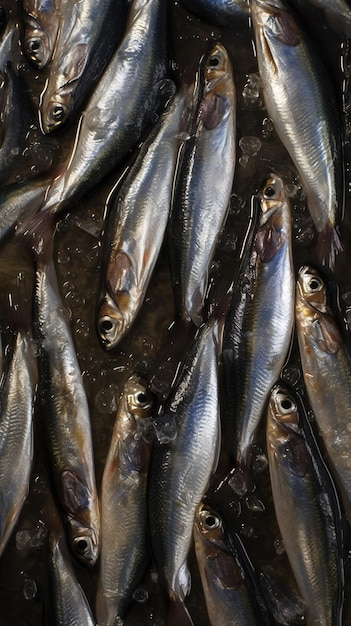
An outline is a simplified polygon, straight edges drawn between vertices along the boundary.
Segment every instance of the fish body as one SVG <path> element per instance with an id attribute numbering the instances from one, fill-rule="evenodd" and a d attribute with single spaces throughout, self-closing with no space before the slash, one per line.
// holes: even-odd
<path id="1" fill-rule="evenodd" d="M 303 373 L 308 396 L 318 427 L 318 431 L 323 441 L 330 463 L 330 467 L 341 492 L 346 513 L 351 521 L 351 482 L 350 429 L 351 401 L 351 371 L 350 360 L 337 323 L 327 302 L 327 292 L 325 283 L 320 274 L 314 268 L 307 266 L 300 268 L 296 290 L 296 326 Z"/>
<path id="2" fill-rule="evenodd" d="M 124 5 L 123 0 L 118 1 L 104 0 L 75 0 L 71 2 L 62 4 L 63 13 L 61 23 L 52 57 L 48 76 L 40 102 L 40 115 L 41 125 L 45 133 L 55 130 L 67 121 L 78 108 L 93 87 L 99 77 L 117 44 L 121 30 Z"/>
<path id="3" fill-rule="evenodd" d="M 215 334 L 217 330 L 217 323 L 214 327 L 204 325 L 200 330 L 186 358 L 177 384 L 169 398 L 160 419 L 166 424 L 175 421 L 177 433 L 175 438 L 163 444 L 156 442 L 152 453 L 149 486 L 149 520 L 152 550 L 156 563 L 161 583 L 171 600 L 170 613 L 181 606 L 185 597 L 190 592 L 190 576 L 186 562 L 191 543 L 194 519 L 196 508 L 204 493 L 217 460 L 220 433 L 218 397 L 217 350 Z M 186 612 L 187 620 L 182 616 L 184 623 L 193 623 Z M 170 617 L 170 624 L 182 623 L 173 618 L 173 623 Z"/>
<path id="4" fill-rule="evenodd" d="M 100 529 L 99 511 L 95 480 L 94 464 L 88 404 L 68 322 L 68 314 L 64 307 L 59 292 L 54 265 L 52 260 L 47 264 L 37 261 L 35 292 L 36 330 L 40 348 L 40 374 L 42 383 L 40 391 L 41 407 L 41 428 L 59 499 L 65 517 L 72 549 L 78 559 L 88 565 L 93 565 L 98 557 Z"/>
<path id="5" fill-rule="evenodd" d="M 49 565 L 48 586 L 50 590 L 50 596 L 47 600 L 47 606 L 44 606 L 44 622 L 46 626 L 84 626 L 97 626 L 93 616 L 86 597 L 83 590 L 77 580 L 66 545 L 62 536 L 55 531 L 50 533 L 49 540 Z"/>
<path id="6" fill-rule="evenodd" d="M 37 378 L 36 358 L 35 356 L 30 332 L 19 331 L 16 338 L 9 370 L 4 375 L 0 392 L 0 506 L 0 554 L 2 553 L 16 523 L 24 502 L 29 492 L 29 483 L 33 457 L 33 422 L 32 417 Z"/>
<path id="7" fill-rule="evenodd" d="M 337 33 L 341 33 L 348 38 L 351 36 L 351 9 L 345 0 L 309 0 L 309 2 L 317 8 L 324 11 L 328 20 Z M 305 3 L 300 0 L 289 0 L 292 4 L 302 8 Z"/>
<path id="8" fill-rule="evenodd" d="M 211 626 L 251 626 L 267 624 L 256 605 L 256 599 L 250 596 L 248 582 L 243 567 L 231 552 L 227 544 L 221 518 L 214 509 L 206 504 L 200 503 L 197 509 L 194 526 L 194 533 L 195 551 Z"/>
<path id="9" fill-rule="evenodd" d="M 229 19 L 235 21 L 235 20 L 249 15 L 249 6 L 247 0 L 182 0 L 182 4 L 190 11 L 200 17 L 215 23 L 226 25 Z"/>
<path id="10" fill-rule="evenodd" d="M 223 359 L 226 389 L 231 420 L 233 453 L 237 463 L 245 465 L 249 460 L 250 447 L 254 440 L 270 389 L 279 376 L 289 349 L 294 321 L 294 275 L 291 244 L 291 221 L 290 206 L 281 178 L 271 173 L 260 193 L 261 214 L 259 226 L 249 253 L 249 258 L 244 260 L 226 324 L 223 345 Z"/>
<path id="11" fill-rule="evenodd" d="M 148 284 L 162 244 L 169 214 L 174 173 L 180 141 L 179 137 L 185 106 L 185 94 L 180 94 L 175 97 L 162 114 L 150 135 L 145 141 L 135 162 L 110 210 L 105 233 L 105 274 L 102 290 L 103 295 L 98 317 L 98 332 L 104 347 L 108 350 L 114 348 L 131 326 L 142 304 Z"/>
<path id="12" fill-rule="evenodd" d="M 221 44 L 216 44 L 204 59 L 200 69 L 200 95 L 196 106 L 195 119 L 189 138 L 184 145 L 181 158 L 181 164 L 178 170 L 172 211 L 169 230 L 169 242 L 171 269 L 175 295 L 176 307 L 180 316 L 188 321 L 192 320 L 198 327 L 202 321 L 202 310 L 207 290 L 209 268 L 219 233 L 227 214 L 235 169 L 236 137 L 235 127 L 236 119 L 236 94 L 231 63 L 227 52 Z"/>
<path id="13" fill-rule="evenodd" d="M 23 38 L 23 47 L 26 55 L 33 65 L 39 69 L 44 69 L 51 59 L 54 49 L 57 36 L 62 18 L 60 7 L 60 0 L 23 0 L 24 33 Z"/>
<path id="14" fill-rule="evenodd" d="M 297 22 L 281 0 L 251 0 L 251 14 L 255 33 L 257 58 L 266 108 L 281 141 L 287 150 L 297 170 L 307 197 L 308 207 L 316 228 L 319 233 L 320 254 L 323 262 L 327 262 L 332 267 L 341 245 L 335 229 L 337 211 L 342 212 L 343 194 L 342 190 L 341 141 L 339 120 L 331 86 L 327 74 L 317 60 L 305 35 Z"/>
<path id="15" fill-rule="evenodd" d="M 321 481 L 317 465 L 300 424 L 298 408 L 294 397 L 283 387 L 278 385 L 272 389 L 267 416 L 267 448 L 274 505 L 279 526 L 290 563 L 301 595 L 307 606 L 307 624 L 324 626 L 341 625 L 342 621 L 341 615 L 340 596 L 343 580 L 340 555 L 342 546 L 338 532 L 339 519 L 335 517 L 332 504 L 327 491 Z"/>
<path id="16" fill-rule="evenodd" d="M 101 491 L 101 516 L 102 522 L 101 533 L 102 537 L 100 570 L 96 606 L 99 626 L 114 626 L 118 619 L 124 619 L 133 592 L 143 577 L 149 556 L 148 549 L 147 522 L 147 500 L 146 495 L 148 470 L 151 448 L 151 438 L 148 442 L 145 437 L 146 431 L 144 424 L 149 420 L 152 407 L 152 399 L 150 393 L 137 376 L 133 375 L 126 382 L 119 404 L 113 433 L 103 475 Z"/>

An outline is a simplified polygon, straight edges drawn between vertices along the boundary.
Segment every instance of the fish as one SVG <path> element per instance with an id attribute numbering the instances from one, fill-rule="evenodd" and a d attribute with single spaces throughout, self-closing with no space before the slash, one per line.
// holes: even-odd
<path id="1" fill-rule="evenodd" d="M 328 492 L 335 489 L 330 481 L 329 490 L 321 477 L 316 458 L 308 442 L 302 426 L 296 399 L 283 385 L 278 384 L 272 389 L 267 412 L 267 449 L 273 498 L 278 524 L 292 569 L 301 595 L 307 606 L 306 625 L 314 625 L 329 626 L 342 624 L 342 591 L 343 587 L 342 548 L 342 539 L 340 521 L 340 510 L 334 511 L 335 493 L 331 499 Z"/>
<path id="2" fill-rule="evenodd" d="M 228 24 L 228 20 L 233 20 L 234 23 L 239 18 L 249 16 L 250 10 L 247 0 L 181 0 L 182 4 L 190 11 L 198 16 L 216 24 L 224 25 Z"/>
<path id="3" fill-rule="evenodd" d="M 64 536 L 64 534 L 59 521 L 55 519 L 56 513 L 50 512 L 50 517 L 48 525 L 47 523 L 49 533 L 48 538 L 48 576 L 46 582 L 46 595 L 44 599 L 44 626 L 51 626 L 54 624 L 68 626 L 96 626 L 96 622 L 94 618 L 86 596 L 76 577 Z"/>
<path id="4" fill-rule="evenodd" d="M 2 375 L 0 393 L 0 500 L 1 504 L 0 525 L 0 555 L 2 554 L 15 526 L 29 491 L 29 483 L 33 460 L 33 415 L 35 396 L 38 379 L 36 356 L 30 327 L 24 322 L 17 332 L 14 342 L 12 357 L 7 372 L 5 368 Z"/>
<path id="5" fill-rule="evenodd" d="M 119 40 L 123 26 L 124 0 L 100 0 L 96 2 L 89 0 L 77 0 L 73 2 L 61 4 L 63 13 L 51 61 L 47 80 L 40 98 L 39 115 L 41 127 L 45 133 L 49 133 L 59 128 L 71 118 L 74 112 L 78 111 L 86 96 L 92 91 L 95 84 L 112 54 Z"/>
<path id="6" fill-rule="evenodd" d="M 351 466 L 349 420 L 351 408 L 351 374 L 350 357 L 337 321 L 329 305 L 326 283 L 318 270 L 310 266 L 302 266 L 299 271 L 296 289 L 296 304 L 295 313 L 297 334 L 303 374 L 309 401 L 318 427 L 318 431 L 326 451 L 332 473 L 339 488 L 346 514 L 351 522 Z"/>
<path id="7" fill-rule="evenodd" d="M 105 229 L 102 295 L 97 324 L 99 337 L 105 349 L 110 350 L 114 348 L 130 328 L 143 302 L 150 279 L 162 245 L 170 211 L 173 179 L 180 142 L 182 121 L 186 111 L 186 93 L 181 92 L 173 98 L 160 117 L 155 127 L 144 143 L 120 190 L 110 208 Z"/>
<path id="8" fill-rule="evenodd" d="M 106 175 L 121 162 L 151 121 L 158 98 L 170 88 L 170 79 L 166 79 L 166 7 L 163 0 L 134 0 L 130 8 L 125 36 L 107 66 L 85 108 L 79 121 L 73 146 L 61 173 L 53 181 L 47 190 L 44 201 L 38 208 L 39 213 L 24 220 L 17 226 L 17 236 L 25 236 L 31 242 L 33 251 L 40 253 L 49 243 L 53 232 L 52 224 L 56 217 L 71 204 L 91 189 Z M 138 65 L 138 73 L 134 70 Z"/>
<path id="9" fill-rule="evenodd" d="M 294 323 L 294 300 L 295 282 L 292 256 L 291 217 L 290 203 L 282 179 L 272 172 L 263 185 L 259 194 L 260 209 L 259 218 L 259 226 L 243 259 L 226 322 L 223 341 L 223 357 L 224 378 L 230 424 L 231 440 L 231 453 L 239 466 L 248 466 L 250 462 L 250 448 L 255 439 L 271 388 L 278 378 L 287 356 L 289 350 Z"/>
<path id="10" fill-rule="evenodd" d="M 199 326 L 203 320 L 202 310 L 207 292 L 209 268 L 219 234 L 227 215 L 235 170 L 236 142 L 236 93 L 231 62 L 227 50 L 217 42 L 201 62 L 199 77 L 200 90 L 190 137 L 184 144 L 176 177 L 173 205 L 170 219 L 168 243 L 172 281 L 174 286 L 175 304 L 180 317 Z"/>
<path id="11" fill-rule="evenodd" d="M 41 70 L 45 68 L 51 60 L 60 26 L 62 19 L 61 0 L 23 0 L 23 17 L 24 23 L 23 46 L 24 51 L 27 57 L 35 67 Z"/>
<path id="12" fill-rule="evenodd" d="M 342 248 L 336 222 L 343 209 L 343 182 L 340 122 L 331 84 L 328 76 L 302 28 L 292 14 L 281 0 L 251 0 L 251 15 L 255 36 L 258 66 L 261 80 L 264 100 L 268 115 L 273 121 L 275 129 L 296 168 L 306 195 L 308 208 L 318 234 L 319 255 L 322 263 L 334 268 L 336 256 Z"/>
<path id="13" fill-rule="evenodd" d="M 59 291 L 54 263 L 52 258 L 47 262 L 38 257 L 35 261 L 35 290 L 34 305 L 35 317 L 34 322 L 35 334 L 39 347 L 39 365 L 40 379 L 39 398 L 41 407 L 38 426 L 40 430 L 57 494 L 65 520 L 72 550 L 78 560 L 88 566 L 93 566 L 98 558 L 100 539 L 100 520 L 98 499 L 95 480 L 94 461 L 88 403 L 68 321 L 68 313 L 63 304 Z"/>
<path id="14" fill-rule="evenodd" d="M 256 596 L 251 588 L 244 566 L 240 561 L 238 556 L 234 556 L 227 542 L 222 518 L 214 508 L 206 502 L 201 502 L 197 508 L 194 525 L 194 540 L 196 557 L 200 573 L 209 619 L 212 626 L 252 626 L 266 624 L 272 624 L 273 620 L 267 620 L 260 610 Z"/>
<path id="15" fill-rule="evenodd" d="M 147 486 L 148 470 L 152 444 L 150 415 L 153 407 L 153 400 L 150 392 L 137 375 L 131 375 L 126 382 L 119 403 L 113 432 L 104 470 L 101 489 L 101 559 L 96 604 L 97 619 L 99 626 L 112 626 L 124 619 L 134 591 L 143 577 L 149 558 L 147 523 Z"/>
<path id="16" fill-rule="evenodd" d="M 220 435 L 217 355 L 219 336 L 219 323 L 213 320 L 212 324 L 205 324 L 200 328 L 186 357 L 176 382 L 157 420 L 159 426 L 158 433 L 151 456 L 148 491 L 151 549 L 155 560 L 160 583 L 169 597 L 169 612 L 167 624 L 193 624 L 183 600 L 189 592 L 191 584 L 190 575 L 187 565 L 187 557 L 191 545 L 194 519 L 197 506 L 203 495 L 217 463 L 220 443 Z M 160 443 L 160 431 L 171 422 L 175 423 L 175 432 L 167 438 L 162 438 Z"/>

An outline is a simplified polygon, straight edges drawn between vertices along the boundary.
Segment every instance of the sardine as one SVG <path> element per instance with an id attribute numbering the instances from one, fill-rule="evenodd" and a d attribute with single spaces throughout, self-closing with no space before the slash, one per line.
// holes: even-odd
<path id="1" fill-rule="evenodd" d="M 280 385 L 272 389 L 267 416 L 267 447 L 273 498 L 277 519 L 289 560 L 301 595 L 307 606 L 307 626 L 341 626 L 341 603 L 343 579 L 341 556 L 342 545 L 341 541 L 339 512 L 334 513 L 333 504 L 321 479 L 316 459 L 308 443 L 300 422 L 298 406 L 293 395 Z"/>
<path id="2" fill-rule="evenodd" d="M 210 622 L 212 626 L 260 626 L 267 623 L 272 623 L 265 620 L 258 607 L 256 597 L 250 594 L 250 586 L 242 564 L 233 555 L 226 541 L 222 519 L 212 507 L 206 504 L 200 503 L 196 512 L 194 528 L 194 537 L 196 556 L 199 569 Z"/>
<path id="3" fill-rule="evenodd" d="M 319 9 L 324 11 L 327 18 L 333 28 L 339 33 L 343 33 L 349 39 L 351 35 L 351 9 L 345 0 L 307 0 L 313 5 Z M 305 0 L 302 3 L 301 0 L 289 0 L 290 3 L 299 7 L 305 5 Z"/>
<path id="4" fill-rule="evenodd" d="M 124 0 L 75 0 L 62 4 L 63 13 L 46 83 L 41 97 L 39 110 L 41 126 L 45 133 L 49 133 L 63 125 L 79 107 L 86 96 L 90 93 L 109 59 L 117 45 L 123 26 L 122 15 L 124 8 Z"/>
<path id="5" fill-rule="evenodd" d="M 327 292 L 324 280 L 314 268 L 306 266 L 300 269 L 296 291 L 296 325 L 303 373 L 308 396 L 330 463 L 330 468 L 340 489 L 345 510 L 351 522 L 351 439 L 349 425 L 351 410 L 351 373 L 350 358 L 337 323 L 327 302 Z"/>
<path id="6" fill-rule="evenodd" d="M 112 206 L 107 220 L 104 244 L 105 260 L 104 281 L 102 287 L 103 298 L 98 317 L 98 332 L 103 345 L 108 350 L 114 348 L 131 326 L 143 302 L 146 290 L 162 244 L 170 210 L 173 177 L 180 143 L 180 133 L 186 98 L 185 94 L 178 94 L 163 113 L 153 131 L 143 144 L 138 156 Z"/>
<path id="7" fill-rule="evenodd" d="M 99 626 L 113 626 L 124 618 L 134 590 L 142 579 L 149 558 L 147 528 L 147 502 L 146 495 L 148 470 L 152 440 L 148 435 L 151 425 L 149 418 L 152 410 L 152 396 L 138 376 L 132 375 L 126 382 L 119 404 L 113 433 L 103 475 L 101 491 L 101 558 L 96 611 Z"/>
<path id="8" fill-rule="evenodd" d="M 214 322 L 214 326 L 208 325 L 201 327 L 185 360 L 177 382 L 164 407 L 160 420 L 164 424 L 175 422 L 176 437 L 164 443 L 155 443 L 151 459 L 149 490 L 149 519 L 152 551 L 155 559 L 161 583 L 170 598 L 169 625 L 182 624 L 193 624 L 183 602 L 191 587 L 190 575 L 187 565 L 187 557 L 191 543 L 194 519 L 196 508 L 204 493 L 217 461 L 220 435 L 217 359 L 217 340 L 218 324 Z"/>
<path id="9" fill-rule="evenodd" d="M 325 71 L 315 56 L 306 36 L 297 22 L 281 0 L 251 0 L 251 13 L 256 41 L 257 58 L 265 103 L 269 117 L 273 120 L 278 136 L 288 152 L 297 170 L 307 196 L 308 207 L 319 236 L 319 250 L 322 261 L 333 267 L 336 253 L 342 248 L 339 237 L 335 229 L 337 212 L 341 213 L 343 208 L 341 138 L 338 114 L 331 84 Z"/>
<path id="10" fill-rule="evenodd" d="M 72 549 L 76 557 L 87 565 L 93 565 L 98 557 L 100 528 L 98 500 L 96 491 L 93 454 L 88 404 L 70 330 L 67 313 L 60 297 L 53 260 L 45 264 L 38 258 L 36 269 L 35 302 L 36 315 L 35 326 L 40 349 L 40 372 L 41 428 L 59 500 L 65 517 Z"/>
<path id="11" fill-rule="evenodd" d="M 166 71 L 166 8 L 164 0 L 134 0 L 131 7 L 126 33 L 117 51 L 113 56 L 98 83 L 80 119 L 73 147 L 62 174 L 55 179 L 48 190 L 45 200 L 38 215 L 23 222 L 18 230 L 18 234 L 24 234 L 33 239 L 33 248 L 38 251 L 46 247 L 48 236 L 52 235 L 52 227 L 48 225 L 60 211 L 66 209 L 69 204 L 91 189 L 96 184 L 114 167 L 120 163 L 150 121 L 154 112 L 156 99 L 165 83 L 164 78 Z"/>
<path id="12" fill-rule="evenodd" d="M 209 268 L 219 233 L 227 214 L 235 169 L 236 113 L 236 95 L 232 68 L 228 53 L 221 44 L 216 44 L 204 59 L 200 69 L 200 94 L 195 113 L 195 122 L 182 152 L 181 164 L 178 170 L 172 211 L 169 229 L 169 246 L 172 277 L 175 293 L 176 307 L 180 316 L 187 320 L 192 320 L 198 327 L 202 321 L 202 310 L 207 289 Z"/>
<path id="13" fill-rule="evenodd" d="M 274 174 L 270 174 L 260 193 L 260 203 L 261 207 L 260 224 L 251 247 L 249 260 L 244 259 L 225 328 L 223 358 L 226 388 L 233 440 L 232 449 L 236 462 L 244 465 L 249 462 L 251 445 L 254 441 L 271 387 L 277 379 L 283 366 L 289 349 L 294 321 L 294 272 L 292 259 L 291 220 L 290 204 L 281 178 Z"/>
<path id="14" fill-rule="evenodd" d="M 53 624 L 60 626 L 96 626 L 88 601 L 82 588 L 78 582 L 74 571 L 63 535 L 59 532 L 60 528 L 60 523 L 50 521 L 53 528 L 49 529 L 49 536 L 48 540 L 49 546 L 49 567 L 46 596 L 44 606 L 44 622 L 45 626 L 53 626 Z"/>
<path id="15" fill-rule="evenodd" d="M 1 503 L 0 514 L 0 554 L 2 554 L 20 513 L 24 502 L 29 492 L 29 483 L 33 457 L 33 413 L 34 399 L 37 382 L 37 373 L 36 358 L 31 333 L 28 329 L 18 330 L 14 345 L 12 357 L 8 372 L 5 372 L 0 393 L 0 499 Z"/>
<path id="16" fill-rule="evenodd" d="M 215 23 L 226 25 L 230 19 L 234 21 L 239 18 L 244 17 L 249 15 L 249 6 L 247 0 L 181 0 L 182 4 L 190 11 L 200 17 Z"/>
<path id="17" fill-rule="evenodd" d="M 28 58 L 38 69 L 42 69 L 48 64 L 51 59 L 53 52 L 62 17 L 60 9 L 60 0 L 23 0 L 23 13 L 25 26 L 23 48 Z"/>

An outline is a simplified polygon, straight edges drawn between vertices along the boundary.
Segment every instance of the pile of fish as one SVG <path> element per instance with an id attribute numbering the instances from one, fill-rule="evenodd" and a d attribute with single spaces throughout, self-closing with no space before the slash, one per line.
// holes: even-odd
<path id="1" fill-rule="evenodd" d="M 0 502 L 0 625 L 129 626 L 213 626 L 274 625 L 341 626 L 351 621 L 350 584 L 351 463 L 350 455 L 351 371 L 349 336 L 351 321 L 351 222 L 349 188 L 351 125 L 350 52 L 351 8 L 345 0 L 168 0 L 20 0 L 4 0 L 0 12 L 0 330 Z"/>

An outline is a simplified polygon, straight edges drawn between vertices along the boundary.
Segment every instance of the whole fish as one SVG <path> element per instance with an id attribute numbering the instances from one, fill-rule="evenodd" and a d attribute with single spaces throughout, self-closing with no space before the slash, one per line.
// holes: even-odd
<path id="1" fill-rule="evenodd" d="M 209 504 L 200 503 L 196 512 L 194 527 L 194 537 L 196 557 L 200 573 L 209 618 L 212 626 L 261 626 L 272 622 L 267 622 L 260 611 L 255 595 L 250 593 L 250 585 L 243 566 L 232 553 L 227 543 L 222 520 L 216 511 Z"/>
<path id="2" fill-rule="evenodd" d="M 188 321 L 192 320 L 198 327 L 202 321 L 202 310 L 207 289 L 209 268 L 219 233 L 227 214 L 235 170 L 236 114 L 236 94 L 232 66 L 227 52 L 221 44 L 216 44 L 202 62 L 199 75 L 200 92 L 190 137 L 185 143 L 181 158 L 181 164 L 178 170 L 169 229 L 169 244 L 172 279 L 174 284 L 176 307 L 181 317 Z"/>
<path id="3" fill-rule="evenodd" d="M 338 531 L 340 520 L 333 510 L 333 503 L 321 478 L 317 462 L 308 443 L 300 422 L 298 406 L 293 396 L 280 384 L 272 389 L 267 416 L 267 447 L 273 498 L 277 519 L 289 560 L 301 595 L 307 606 L 307 625 L 336 626 L 342 625 L 341 608 L 343 573 L 341 562 L 341 535 Z"/>
<path id="4" fill-rule="evenodd" d="M 73 2 L 61 4 L 63 13 L 47 80 L 41 97 L 39 110 L 41 126 L 45 133 L 49 133 L 63 125 L 80 106 L 86 96 L 90 93 L 109 59 L 118 42 L 123 25 L 122 14 L 124 10 L 124 0 L 73 0 Z"/>
<path id="5" fill-rule="evenodd" d="M 88 404 L 68 322 L 68 314 L 61 300 L 53 260 L 45 264 L 39 257 L 36 264 L 35 289 L 36 331 L 40 349 L 40 372 L 41 428 L 60 504 L 65 517 L 72 549 L 78 559 L 88 565 L 93 565 L 97 559 L 99 548 L 100 525 L 98 501 L 95 482 L 94 464 Z"/>
<path id="6" fill-rule="evenodd" d="M 235 21 L 235 20 L 249 15 L 249 6 L 247 0 L 181 0 L 182 4 L 190 11 L 200 17 L 215 23 L 226 25 L 229 19 Z"/>
<path id="7" fill-rule="evenodd" d="M 13 353 L 8 371 L 3 373 L 0 395 L 0 499 L 1 503 L 0 524 L 0 555 L 2 553 L 20 514 L 24 502 L 29 492 L 29 482 L 33 459 L 33 414 L 34 398 L 37 382 L 37 375 L 36 358 L 31 333 L 28 328 L 23 327 L 17 334 L 13 349 Z"/>
<path id="8" fill-rule="evenodd" d="M 319 9 L 324 11 L 328 20 L 337 33 L 342 33 L 349 39 L 351 35 L 351 9 L 345 0 L 307 0 L 313 5 Z M 303 8 L 305 2 L 302 3 L 301 0 L 289 0 L 293 5 L 297 5 L 298 8 Z"/>
<path id="9" fill-rule="evenodd" d="M 187 558 L 191 543 L 194 519 L 196 508 L 204 493 L 217 460 L 220 434 L 217 359 L 217 343 L 218 323 L 214 322 L 214 326 L 202 325 L 185 360 L 177 382 L 167 401 L 160 419 L 165 424 L 175 421 L 177 436 L 164 443 L 156 442 L 152 453 L 149 486 L 149 520 L 152 551 L 155 559 L 160 581 L 170 600 L 169 616 L 167 623 L 171 626 L 178 624 L 193 624 L 184 604 L 184 598 L 189 593 L 191 584 L 189 571 L 187 565 Z"/>
<path id="10" fill-rule="evenodd" d="M 343 207 L 341 141 L 339 120 L 332 87 L 325 71 L 316 57 L 307 37 L 298 23 L 281 0 L 251 0 L 251 15 L 255 34 L 258 65 L 261 79 L 264 99 L 269 117 L 273 120 L 278 136 L 288 152 L 297 170 L 307 196 L 308 207 L 319 235 L 319 251 L 322 261 L 333 267 L 336 253 L 341 249 L 341 244 L 335 228 L 337 211 L 341 212 Z"/>
<path id="11" fill-rule="evenodd" d="M 60 531 L 60 523 L 49 521 L 52 526 L 49 531 L 49 567 L 46 596 L 44 604 L 44 622 L 45 626 L 88 626 L 96 626 L 91 610 L 84 592 L 77 580 L 69 555 L 64 537 Z"/>
<path id="12" fill-rule="evenodd" d="M 29 60 L 39 69 L 43 69 L 50 61 L 53 53 L 57 36 L 60 26 L 62 18 L 61 11 L 61 4 L 60 0 L 23 0 L 23 15 L 25 28 L 23 39 L 23 48 Z"/>
<path id="13" fill-rule="evenodd" d="M 180 134 L 186 99 L 185 94 L 178 94 L 164 111 L 154 129 L 144 143 L 121 189 L 111 207 L 107 222 L 104 242 L 105 258 L 104 280 L 102 286 L 102 301 L 98 315 L 98 332 L 103 345 L 108 350 L 114 348 L 131 326 L 143 302 L 146 290 L 162 244 L 169 214 L 174 173 L 180 142 Z"/>
<path id="14" fill-rule="evenodd" d="M 327 302 L 327 291 L 325 283 L 318 271 L 311 267 L 305 266 L 299 270 L 296 292 L 296 325 L 303 373 L 308 396 L 318 427 L 318 432 L 322 439 L 330 462 L 330 466 L 341 493 L 345 510 L 351 522 L 351 460 L 349 422 L 351 407 L 351 373 L 350 358 L 337 323 Z"/>
<path id="15" fill-rule="evenodd" d="M 120 163 L 152 118 L 157 97 L 165 86 L 164 78 L 166 70 L 166 7 L 163 0 L 134 0 L 131 6 L 126 33 L 117 51 L 112 57 L 87 104 L 79 123 L 72 151 L 64 167 L 63 173 L 54 180 L 47 192 L 46 198 L 38 215 L 23 222 L 18 230 L 18 234 L 26 233 L 28 237 L 32 237 L 33 248 L 38 251 L 45 247 L 52 232 L 51 223 L 57 213 L 67 208 L 69 204 L 88 191 L 104 177 L 112 168 Z"/>
<path id="16" fill-rule="evenodd" d="M 277 379 L 284 364 L 289 348 L 294 322 L 294 273 L 292 257 L 290 204 L 281 178 L 274 174 L 270 174 L 259 195 L 261 208 L 259 226 L 248 254 L 250 259 L 244 258 L 225 328 L 223 347 L 223 360 L 226 390 L 231 421 L 233 453 L 237 464 L 247 465 L 250 458 L 250 446 L 254 441 L 271 387 Z"/>
<path id="17" fill-rule="evenodd" d="M 134 590 L 142 579 L 149 558 L 147 528 L 147 502 L 146 495 L 148 470 L 151 448 L 151 438 L 146 438 L 153 403 L 151 395 L 138 376 L 132 375 L 125 384 L 119 404 L 113 433 L 103 475 L 101 491 L 101 557 L 96 609 L 98 626 L 112 626 L 124 618 Z"/>

